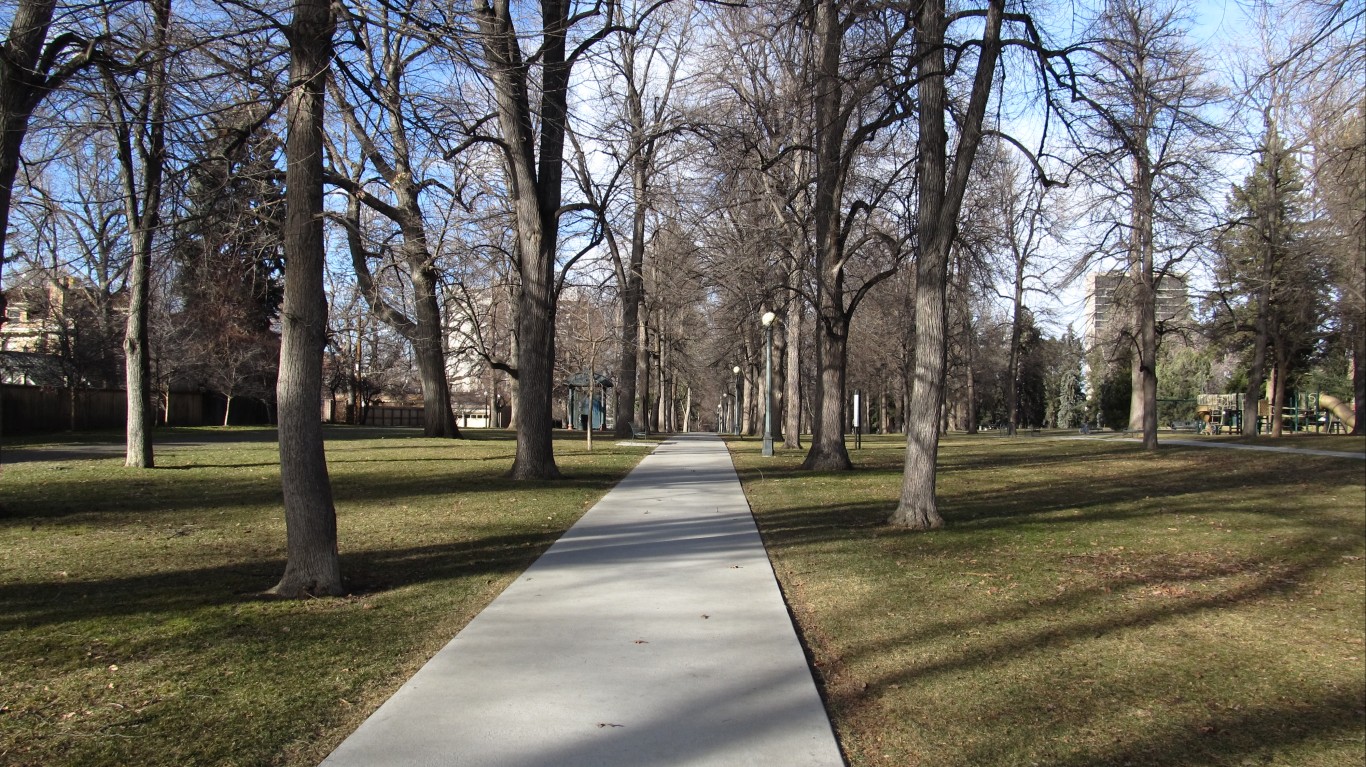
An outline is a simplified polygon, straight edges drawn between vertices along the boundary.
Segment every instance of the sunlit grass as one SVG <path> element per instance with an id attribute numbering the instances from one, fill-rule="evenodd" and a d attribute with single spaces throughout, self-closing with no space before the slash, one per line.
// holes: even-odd
<path id="1" fill-rule="evenodd" d="M 84 460 L 17 460 L 34 455 L 5 449 L 0 500 L 0 764 L 13 765 L 314 765 L 650 450 L 598 440 L 592 452 L 567 435 L 556 443 L 557 461 L 569 479 L 553 483 L 515 483 L 503 478 L 515 450 L 509 432 L 471 432 L 472 440 L 425 440 L 406 430 L 332 429 L 327 449 L 336 502 L 343 569 L 351 596 L 284 603 L 259 597 L 283 572 L 284 537 L 276 445 L 269 430 L 207 429 L 159 432 L 158 440 L 210 441 L 211 445 L 159 451 L 156 470 L 125 470 L 121 456 Z"/>
<path id="2" fill-rule="evenodd" d="M 1150 456 L 1132 442 L 992 436 L 945 438 L 938 480 L 947 529 L 917 534 L 885 525 L 900 490 L 902 438 L 865 437 L 852 474 L 812 474 L 798 471 L 800 452 L 762 459 L 753 440 L 731 445 L 779 576 L 816 662 L 846 754 L 854 765 L 1063 765 L 1361 765 L 1366 742 L 1366 467 L 1360 460 L 1172 446 Z"/>

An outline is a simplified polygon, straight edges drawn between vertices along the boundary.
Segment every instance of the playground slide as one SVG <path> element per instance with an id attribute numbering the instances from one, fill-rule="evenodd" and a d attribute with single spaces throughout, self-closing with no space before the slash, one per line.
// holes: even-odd
<path id="1" fill-rule="evenodd" d="M 1344 423 L 1349 430 L 1355 428 L 1355 415 L 1352 409 L 1335 396 L 1320 392 L 1318 400 L 1319 407 L 1330 411 L 1333 415 Z"/>

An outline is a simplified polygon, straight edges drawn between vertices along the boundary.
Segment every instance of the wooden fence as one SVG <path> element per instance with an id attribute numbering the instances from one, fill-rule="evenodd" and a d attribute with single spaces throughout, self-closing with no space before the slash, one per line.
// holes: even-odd
<path id="1" fill-rule="evenodd" d="M 423 427 L 423 420 L 424 408 L 420 406 L 393 406 L 371 405 L 365 414 L 364 421 L 365 425 L 384 427 Z"/>
<path id="2" fill-rule="evenodd" d="M 122 390 L 96 389 L 77 389 L 16 385 L 0 385 L 0 427 L 5 435 L 76 430 L 117 430 L 126 427 L 126 393 Z M 185 426 L 221 425 L 226 409 L 226 398 L 214 392 L 171 392 L 168 408 L 159 397 L 154 400 L 157 424 L 162 425 Z M 237 397 L 233 402 L 231 422 L 234 426 L 271 423 L 272 410 L 263 402 Z"/>

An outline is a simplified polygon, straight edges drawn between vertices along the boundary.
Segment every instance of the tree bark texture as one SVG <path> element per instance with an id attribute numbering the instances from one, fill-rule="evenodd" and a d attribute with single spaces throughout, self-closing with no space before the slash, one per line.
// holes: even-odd
<path id="1" fill-rule="evenodd" d="M 1007 379 L 1008 384 L 1007 395 L 1008 421 L 1007 428 L 1010 435 L 1015 435 L 1019 426 L 1019 366 L 1021 350 L 1020 345 L 1023 329 L 1023 299 L 1024 261 L 1017 255 L 1016 260 L 1013 287 L 1012 318 Z"/>
<path id="2" fill-rule="evenodd" d="M 665 348 L 662 330 L 657 327 L 655 338 L 654 366 L 655 374 L 654 379 L 656 392 L 653 412 L 653 431 L 667 431 L 668 427 L 664 420 L 665 408 L 668 391 L 666 379 L 665 356 Z"/>
<path id="3" fill-rule="evenodd" d="M 14 184 L 20 164 L 22 146 L 33 112 L 51 88 L 48 74 L 40 68 L 55 7 L 55 0 L 20 0 L 15 10 L 8 37 L 0 49 L 0 267 L 4 266 L 5 242 Z M 3 292 L 0 292 L 0 325 L 5 321 Z"/>
<path id="4" fill-rule="evenodd" d="M 845 396 L 848 326 L 843 297 L 842 204 L 844 185 L 843 154 L 848 115 L 844 113 L 840 73 L 843 33 L 838 6 L 833 0 L 822 0 L 815 5 L 815 71 L 814 75 L 816 188 L 812 211 L 816 238 L 817 291 L 815 329 L 817 372 L 815 382 L 812 442 L 802 466 L 814 470 L 849 470 L 853 466 L 844 442 Z"/>
<path id="5" fill-rule="evenodd" d="M 641 272 L 644 248 L 642 241 L 640 249 L 641 261 L 637 260 L 636 243 L 633 239 L 629 266 L 626 273 L 626 280 L 622 296 L 622 323 L 620 343 L 620 364 L 617 384 L 618 414 L 625 416 L 616 418 L 614 437 L 629 438 L 633 436 L 633 427 L 639 422 L 633 423 L 636 411 L 640 324 L 643 283 Z"/>
<path id="6" fill-rule="evenodd" d="M 136 228 L 132 236 L 133 256 L 130 263 L 129 282 L 129 307 L 124 339 L 126 396 L 127 407 L 126 426 L 125 466 L 133 468 L 152 468 L 154 464 L 154 451 L 150 433 L 155 417 L 155 411 L 151 399 L 151 366 L 149 350 L 149 279 L 153 234 L 152 228 L 145 228 L 145 217 L 130 218 L 130 225 Z"/>
<path id="7" fill-rule="evenodd" d="M 1273 385 L 1269 398 L 1269 414 L 1268 431 L 1271 437 L 1281 437 L 1283 430 L 1283 420 L 1281 415 L 1284 411 L 1286 388 L 1286 377 L 1289 365 L 1283 360 L 1278 347 L 1275 362 L 1275 375 L 1273 379 Z"/>
<path id="8" fill-rule="evenodd" d="M 281 316 L 282 333 L 277 397 L 278 401 L 280 466 L 287 535 L 287 564 L 282 578 L 268 593 L 289 599 L 343 593 L 337 541 L 336 517 L 324 449 L 319 400 L 327 317 L 323 278 L 324 257 L 323 216 L 323 157 L 324 83 L 332 53 L 335 24 L 330 0 L 296 0 L 288 35 L 291 51 L 286 152 L 285 292 Z"/>
<path id="9" fill-rule="evenodd" d="M 414 289 L 415 334 L 407 339 L 412 344 L 422 386 L 424 401 L 424 437 L 461 438 L 451 403 L 441 309 L 438 295 L 439 283 L 435 268 L 428 257 L 413 269 L 411 277 Z"/>
<path id="10" fill-rule="evenodd" d="M 636 423 L 644 434 L 648 434 L 654 431 L 650 417 L 651 407 L 651 373 L 649 341 L 649 307 L 641 301 L 639 309 L 636 340 L 636 372 L 635 377 L 636 395 L 633 403 L 629 403 L 635 413 Z"/>
<path id="11" fill-rule="evenodd" d="M 153 53 L 147 66 L 141 94 L 142 109 L 128 111 L 116 79 L 111 72 L 106 72 L 110 117 L 118 148 L 125 212 L 132 247 L 128 283 L 128 310 L 124 339 L 126 395 L 126 437 L 125 466 L 135 468 L 153 468 L 154 452 L 150 433 L 155 420 L 152 392 L 149 327 L 149 285 L 155 233 L 159 225 L 165 155 L 165 118 L 167 103 L 168 38 L 171 9 L 170 0 L 159 0 L 152 4 L 155 26 L 150 46 Z"/>
<path id="12" fill-rule="evenodd" d="M 982 126 L 1001 45 L 1000 34 L 1004 9 L 1003 0 L 991 0 L 988 4 L 981 49 L 968 106 L 960 124 L 958 145 L 950 168 L 948 158 L 945 114 L 948 103 L 943 47 L 947 30 L 944 0 L 927 0 L 919 12 L 917 43 L 921 58 L 921 80 L 917 87 L 920 107 L 918 229 L 922 245 L 916 271 L 915 309 L 916 335 L 914 381 L 907 408 L 907 447 L 899 505 L 888 522 L 914 529 L 931 529 L 943 526 L 936 499 L 936 468 L 940 418 L 943 406 L 947 351 L 945 326 L 948 258 L 957 232 L 957 222 L 971 168 L 982 134 Z"/>
<path id="13" fill-rule="evenodd" d="M 783 329 L 785 356 L 785 390 L 783 400 L 783 446 L 789 449 L 800 449 L 802 399 L 801 398 L 801 345 L 803 314 L 800 297 L 793 290 L 785 311 L 785 320 Z"/>
<path id="14" fill-rule="evenodd" d="M 562 0 L 546 0 L 541 3 L 541 44 L 538 50 L 542 79 L 535 90 L 539 98 L 539 132 L 534 124 L 531 103 L 530 63 L 522 56 L 522 39 L 515 26 L 513 10 L 507 0 L 477 2 L 474 11 L 488 75 L 492 82 L 503 140 L 519 245 L 518 255 L 519 289 L 516 297 L 518 349 L 518 395 L 516 403 L 517 449 L 510 476 L 515 479 L 552 479 L 560 477 L 553 453 L 552 414 L 554 334 L 557 299 L 555 280 L 559 214 L 562 198 L 563 157 L 568 110 L 567 94 L 572 63 L 566 54 L 570 4 Z"/>
<path id="15" fill-rule="evenodd" d="M 784 419 L 783 415 L 787 402 L 785 395 L 786 385 L 786 367 L 784 363 L 786 352 L 786 336 L 774 327 L 771 331 L 771 346 L 765 348 L 765 355 L 771 355 L 772 387 L 772 401 L 773 411 L 769 421 L 769 427 L 772 431 L 771 436 L 775 443 L 783 440 Z"/>
<path id="16" fill-rule="evenodd" d="M 633 197 L 632 230 L 629 261 L 626 265 L 622 295 L 623 309 L 623 324 L 621 330 L 620 374 L 618 383 L 621 388 L 620 394 L 627 413 L 634 413 L 637 399 L 637 378 L 641 369 L 639 355 L 641 344 L 640 329 L 642 325 L 644 293 L 643 275 L 648 204 L 646 189 L 648 181 L 647 159 L 639 145 L 637 129 L 632 132 L 633 165 L 632 169 Z M 633 423 L 628 419 L 618 419 L 615 432 L 616 437 L 628 438 L 632 436 Z M 635 97 L 630 107 L 633 120 L 639 116 L 639 95 L 632 82 L 631 92 Z M 646 429 L 647 418 L 640 418 L 638 423 L 642 429 Z"/>
<path id="17" fill-rule="evenodd" d="M 1134 350 L 1131 372 L 1131 405 L 1129 429 L 1142 432 L 1144 449 L 1156 450 L 1158 446 L 1157 436 L 1156 367 L 1157 341 L 1156 318 L 1156 278 L 1154 271 L 1152 199 L 1152 176 L 1145 157 L 1135 158 L 1136 169 L 1131 236 L 1131 271 L 1135 296 Z"/>
<path id="18" fill-rule="evenodd" d="M 1366 432 L 1366 425 L 1363 421 L 1363 415 L 1366 411 L 1366 325 L 1358 315 L 1358 325 L 1354 330 L 1353 337 L 1352 374 L 1354 390 L 1354 405 L 1355 421 L 1351 431 L 1352 435 L 1360 435 Z"/>
<path id="19" fill-rule="evenodd" d="M 973 329 L 971 323 L 971 315 L 968 319 L 968 342 L 965 349 L 965 418 L 964 429 L 967 433 L 974 434 L 979 433 L 978 413 L 976 405 L 975 366 L 975 346 L 972 342 Z M 1015 380 L 1018 373 L 1012 375 L 1011 380 Z M 1018 358 L 1015 365 L 1018 372 Z"/>

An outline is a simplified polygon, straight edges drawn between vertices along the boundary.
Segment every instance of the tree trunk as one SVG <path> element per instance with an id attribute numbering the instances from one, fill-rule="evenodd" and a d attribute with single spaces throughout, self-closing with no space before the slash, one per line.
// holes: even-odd
<path id="1" fill-rule="evenodd" d="M 691 433 L 692 409 L 691 388 L 690 384 L 685 386 L 685 398 L 683 414 L 683 427 L 682 431 L 685 433 Z"/>
<path id="2" fill-rule="evenodd" d="M 815 5 L 815 64 L 814 85 L 816 150 L 815 155 L 816 180 L 812 211 L 816 240 L 816 341 L 817 373 L 814 402 L 812 442 L 802 466 L 808 470 L 849 470 L 853 467 L 844 440 L 848 316 L 844 306 L 843 283 L 842 205 L 844 184 L 843 152 L 848 116 L 843 108 L 840 66 L 844 33 L 836 2 L 822 0 Z"/>
<path id="3" fill-rule="evenodd" d="M 1158 446 L 1157 428 L 1158 424 L 1156 360 L 1157 356 L 1157 337 L 1155 315 L 1149 312 L 1140 338 L 1142 346 L 1144 363 L 1139 372 L 1144 402 L 1142 427 L 1143 445 L 1146 450 L 1156 450 Z"/>
<path id="4" fill-rule="evenodd" d="M 772 357 L 765 360 L 771 360 L 773 413 L 768 423 L 772 431 L 771 436 L 775 444 L 783 440 L 784 412 L 787 402 L 785 395 L 786 383 L 786 372 L 784 362 L 786 351 L 785 335 L 776 328 L 770 330 L 771 346 L 765 347 L 765 354 Z"/>
<path id="5" fill-rule="evenodd" d="M 1352 375 L 1354 392 L 1354 405 L 1355 421 L 1351 431 L 1352 435 L 1360 435 L 1366 433 L 1366 425 L 1363 421 L 1363 411 L 1366 407 L 1366 323 L 1358 316 L 1358 324 L 1353 335 Z"/>
<path id="6" fill-rule="evenodd" d="M 1274 383 L 1269 411 L 1270 422 L 1269 429 L 1271 436 L 1280 438 L 1283 434 L 1283 416 L 1287 392 L 1291 363 L 1287 355 L 1281 353 L 1278 345 L 1276 359 Z"/>
<path id="7" fill-rule="evenodd" d="M 1248 381 L 1241 419 L 1242 435 L 1255 439 L 1258 435 L 1259 403 L 1261 399 L 1264 386 L 1268 344 L 1269 280 L 1268 278 L 1259 289 L 1256 298 L 1257 309 L 1252 360 L 1248 374 Z M 1265 276 L 1269 271 L 1265 262 L 1263 266 Z"/>
<path id="8" fill-rule="evenodd" d="M 1156 364 L 1157 341 L 1155 311 L 1155 292 L 1151 269 L 1151 250 L 1150 247 L 1134 273 L 1136 296 L 1134 352 L 1131 363 L 1131 407 L 1128 429 L 1141 433 L 1145 450 L 1157 449 Z"/>
<path id="9" fill-rule="evenodd" d="M 536 269 L 534 274 L 524 273 L 518 299 L 518 359 L 517 398 L 515 402 L 517 429 L 517 447 L 513 465 L 509 475 L 512 479 L 556 479 L 561 476 L 555 461 L 553 450 L 552 413 L 555 305 L 552 280 L 549 269 L 553 267 L 553 253 L 541 253 L 540 258 L 546 268 Z M 538 248 L 544 247 L 545 238 L 533 230 L 532 242 L 524 244 Z M 540 229 L 529 224 L 528 229 Z"/>
<path id="10" fill-rule="evenodd" d="M 154 454 L 150 434 L 154 411 L 151 401 L 151 382 L 148 321 L 148 301 L 152 230 L 139 227 L 133 238 L 133 256 L 130 267 L 128 317 L 124 341 L 127 408 L 125 466 L 135 468 L 153 468 Z"/>
<path id="11" fill-rule="evenodd" d="M 900 503 L 890 522 L 916 529 L 933 529 L 944 525 L 935 500 L 935 468 L 937 460 L 939 416 L 943 401 L 944 379 L 947 365 L 946 312 L 946 282 L 944 273 L 948 256 L 946 248 L 941 251 L 922 251 L 917 267 L 916 333 L 917 349 L 914 379 L 907 414 L 907 449 Z M 934 110 L 942 131 L 942 100 L 926 100 L 922 95 L 922 110 Z M 941 179 L 943 174 L 943 143 L 937 143 L 941 150 L 937 169 Z"/>
<path id="12" fill-rule="evenodd" d="M 651 373 L 649 340 L 649 316 L 648 307 L 642 303 L 640 307 L 637 335 L 636 386 L 636 395 L 633 407 L 640 430 L 647 435 L 653 431 L 650 418 L 651 400 L 651 387 L 650 383 Z"/>
<path id="13" fill-rule="evenodd" d="M 14 184 L 21 161 L 21 149 L 33 112 L 48 91 L 47 74 L 39 69 L 44 51 L 44 46 L 56 5 L 55 0 L 20 0 L 15 8 L 9 34 L 0 52 L 0 269 L 5 265 L 5 244 Z M 0 290 L 0 326 L 6 321 L 4 292 Z"/>
<path id="14" fill-rule="evenodd" d="M 979 432 L 978 415 L 976 405 L 975 372 L 975 344 L 973 343 L 971 326 L 969 329 L 969 336 L 965 351 L 966 363 L 966 416 L 965 431 L 970 434 L 975 434 Z"/>
<path id="15" fill-rule="evenodd" d="M 154 235 L 158 227 L 165 155 L 165 128 L 167 64 L 166 44 L 170 21 L 170 0 L 154 2 L 155 28 L 150 46 L 154 53 L 146 69 L 140 107 L 146 112 L 124 108 L 129 100 L 119 90 L 118 82 L 109 71 L 105 77 L 110 120 L 116 136 L 126 217 L 132 249 L 129 277 L 129 305 L 124 343 L 126 383 L 126 467 L 153 468 L 154 458 L 150 432 L 156 415 L 153 407 L 149 333 L 149 286 Z"/>
<path id="16" fill-rule="evenodd" d="M 679 428 L 678 422 L 680 410 L 678 392 L 678 375 L 677 371 L 672 371 L 669 378 L 669 391 L 668 422 L 667 431 L 672 432 L 678 432 L 683 430 Z"/>
<path id="17" fill-rule="evenodd" d="M 801 397 L 801 337 L 803 314 L 800 298 L 794 292 L 790 297 L 786 310 L 786 316 L 784 324 L 785 376 L 783 443 L 784 447 L 790 449 L 800 449 L 801 421 L 802 402 Z"/>
<path id="18" fill-rule="evenodd" d="M 803 468 L 815 470 L 849 470 L 853 467 L 845 443 L 846 409 L 847 324 L 842 322 L 829 322 L 830 318 L 818 318 L 816 325 L 818 345 L 817 405 L 813 417 L 815 421 L 811 447 L 803 463 Z"/>
<path id="19" fill-rule="evenodd" d="M 936 499 L 936 471 L 939 417 L 942 410 L 947 347 L 945 330 L 948 256 L 957 233 L 957 221 L 979 139 L 1001 45 L 1000 32 L 1004 10 L 1004 0 L 990 0 L 968 108 L 959 125 L 959 142 L 950 174 L 948 164 L 945 119 L 947 100 L 943 46 L 947 24 L 943 0 L 927 0 L 921 8 L 918 43 L 922 53 L 921 80 L 917 87 L 920 107 L 918 230 L 923 245 L 916 271 L 916 330 L 915 377 L 907 414 L 907 447 L 900 502 L 889 523 L 916 529 L 929 529 L 943 526 Z"/>
<path id="20" fill-rule="evenodd" d="M 1007 403 L 1008 413 L 1007 432 L 1012 436 L 1016 434 L 1019 424 L 1019 376 L 1020 344 L 1023 327 L 1023 276 L 1024 265 L 1023 260 L 1017 256 L 1013 287 L 1012 318 L 1007 379 Z"/>
<path id="21" fill-rule="evenodd" d="M 623 305 L 623 323 L 620 344 L 620 362 L 617 386 L 618 415 L 613 435 L 619 438 L 632 438 L 636 411 L 640 309 L 640 286 L 633 253 L 632 269 L 627 278 L 627 285 L 622 297 Z"/>
<path id="22" fill-rule="evenodd" d="M 917 354 L 916 309 L 916 269 L 912 268 L 909 272 L 904 301 L 905 318 L 902 337 L 903 351 L 901 387 L 899 393 L 899 410 L 902 415 L 901 424 L 901 433 L 909 435 L 910 403 L 914 382 L 915 363 Z"/>
<path id="23" fill-rule="evenodd" d="M 282 578 L 268 593 L 290 599 L 343 593 L 337 542 L 336 518 L 325 455 L 319 404 L 327 315 L 323 278 L 325 247 L 323 232 L 323 159 L 324 81 L 333 50 L 334 22 L 330 0 L 296 0 L 289 35 L 291 53 L 286 154 L 285 293 L 281 316 L 281 355 L 277 388 L 280 465 L 287 535 L 287 564 Z"/>
<path id="24" fill-rule="evenodd" d="M 475 4 L 474 13 L 488 77 L 492 83 L 502 137 L 506 145 L 505 160 L 518 238 L 517 350 L 518 368 L 516 409 L 517 447 L 510 477 L 520 480 L 559 479 L 553 451 L 552 416 L 554 338 L 557 298 L 555 279 L 565 136 L 568 115 L 567 96 L 572 64 L 567 55 L 566 41 L 570 23 L 568 2 L 546 0 L 541 6 L 540 46 L 536 46 L 537 62 L 544 74 L 534 89 L 540 106 L 533 116 L 529 75 L 531 64 L 522 55 L 523 36 L 517 32 L 511 5 L 505 2 Z"/>
<path id="25" fill-rule="evenodd" d="M 643 276 L 647 207 L 645 196 L 645 177 L 637 162 L 632 176 L 635 192 L 635 207 L 633 212 L 631 248 L 622 294 L 623 318 L 620 353 L 619 396 L 624 403 L 624 411 L 632 414 L 636 412 L 638 372 L 642 369 L 640 351 L 643 345 L 642 330 L 644 323 L 643 301 L 644 297 Z M 628 419 L 618 419 L 614 436 L 622 438 L 632 438 L 633 423 Z M 639 418 L 640 428 L 645 428 L 646 418 Z"/>
<path id="26" fill-rule="evenodd" d="M 652 411 L 653 417 L 652 431 L 660 432 L 668 430 L 664 417 L 668 390 L 665 377 L 665 353 L 662 330 L 656 328 L 654 376 L 656 394 L 654 406 Z"/>
<path id="27" fill-rule="evenodd" d="M 915 315 L 916 350 L 913 381 L 907 415 L 907 446 L 900 502 L 889 522 L 919 530 L 943 527 L 936 499 L 936 473 L 939 413 L 943 402 L 943 384 L 947 366 L 946 301 L 948 259 L 953 236 L 944 228 L 956 228 L 956 214 L 951 217 L 944 214 L 944 183 L 947 167 L 947 138 L 945 119 L 947 100 L 942 43 L 946 30 L 943 0 L 928 0 L 922 11 L 922 81 L 917 88 L 920 97 L 919 160 L 920 183 L 918 222 L 919 236 L 924 244 L 916 264 Z"/>
<path id="28" fill-rule="evenodd" d="M 1133 91 L 1133 112 L 1137 119 L 1131 144 L 1133 172 L 1131 220 L 1129 236 L 1129 260 L 1135 296 L 1134 354 L 1131 365 L 1131 403 L 1129 429 L 1141 431 L 1144 449 L 1157 450 L 1156 354 L 1157 350 L 1156 311 L 1156 276 L 1154 272 L 1154 170 L 1149 153 L 1148 141 L 1152 127 L 1150 123 L 1152 111 L 1148 91 L 1138 88 Z"/>
<path id="29" fill-rule="evenodd" d="M 510 375 L 507 380 L 507 398 L 505 404 L 508 411 L 508 422 L 505 428 L 516 430 L 519 394 L 520 391 L 516 375 Z M 519 359 L 519 346 L 515 329 L 509 340 L 510 352 L 509 356 L 513 359 Z"/>
<path id="30" fill-rule="evenodd" d="M 424 437 L 461 438 L 451 403 L 443 335 L 443 325 L 435 270 L 424 260 L 422 267 L 413 269 L 411 278 L 414 289 L 415 332 L 410 339 L 421 381 L 424 401 Z"/>
<path id="31" fill-rule="evenodd" d="M 879 434 L 886 435 L 890 433 L 890 427 L 888 413 L 890 401 L 889 400 L 885 377 L 885 373 L 880 371 L 879 379 L 878 410 L 879 417 L 878 430 Z"/>

